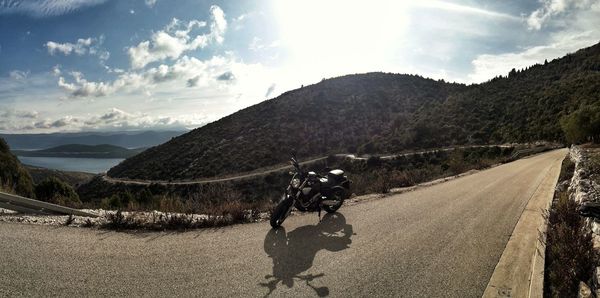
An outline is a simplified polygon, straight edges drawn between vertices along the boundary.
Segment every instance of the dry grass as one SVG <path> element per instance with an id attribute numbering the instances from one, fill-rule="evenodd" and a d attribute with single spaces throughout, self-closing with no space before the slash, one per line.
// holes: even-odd
<path id="1" fill-rule="evenodd" d="M 578 205 L 575 201 L 569 199 L 567 193 L 563 192 L 549 215 L 549 223 L 547 237 L 546 262 L 546 297 L 576 297 L 577 293 L 579 281 L 589 282 L 591 278 L 596 262 L 596 258 L 593 246 L 591 230 L 586 224 L 584 219 L 580 217 L 577 211 Z"/>
<path id="2" fill-rule="evenodd" d="M 273 207 L 269 204 L 260 205 L 243 203 L 236 201 L 228 201 L 223 203 L 213 205 L 210 209 L 204 208 L 207 212 L 202 214 L 182 213 L 160 213 L 154 212 L 150 215 L 146 212 L 129 212 L 125 214 L 119 211 L 107 215 L 107 221 L 101 227 L 106 229 L 117 230 L 153 230 L 157 231 L 170 230 L 176 230 L 181 231 L 202 228 L 220 227 L 235 224 L 253 222 L 259 220 L 263 210 L 268 210 Z"/>
<path id="3" fill-rule="evenodd" d="M 546 250 L 544 297 L 576 297 L 579 282 L 583 281 L 589 284 L 597 259 L 593 246 L 591 230 L 585 220 L 578 213 L 579 204 L 570 198 L 566 190 L 555 192 L 555 199 L 551 210 L 548 215 L 548 222 Z M 574 166 L 568 157 L 563 162 L 559 182 L 570 180 L 573 175 Z"/>

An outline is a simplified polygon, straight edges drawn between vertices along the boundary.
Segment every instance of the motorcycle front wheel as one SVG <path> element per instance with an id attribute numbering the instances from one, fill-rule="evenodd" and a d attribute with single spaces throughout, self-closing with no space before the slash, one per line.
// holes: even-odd
<path id="1" fill-rule="evenodd" d="M 280 202 L 276 207 L 271 215 L 270 219 L 270 223 L 273 228 L 278 228 L 282 224 L 289 214 L 290 208 L 292 208 L 293 198 L 291 197 L 287 197 L 280 201 Z"/>

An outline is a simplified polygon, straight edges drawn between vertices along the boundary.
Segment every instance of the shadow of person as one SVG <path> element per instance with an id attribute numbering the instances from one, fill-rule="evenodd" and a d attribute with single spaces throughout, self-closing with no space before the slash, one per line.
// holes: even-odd
<path id="1" fill-rule="evenodd" d="M 300 227 L 288 233 L 281 227 L 277 229 L 271 229 L 267 234 L 264 241 L 264 249 L 267 255 L 272 258 L 273 264 L 272 274 L 266 275 L 267 282 L 259 283 L 270 291 L 264 296 L 269 296 L 277 287 L 280 282 L 289 288 L 293 287 L 295 279 L 304 282 L 315 291 L 319 297 L 329 296 L 329 291 L 328 287 L 315 287 L 310 282 L 325 275 L 324 273 L 314 275 L 310 274 L 300 275 L 313 266 L 313 262 L 317 252 L 323 249 L 333 252 L 340 251 L 349 247 L 353 233 L 352 225 L 347 224 L 344 216 L 338 212 L 325 215 L 319 224 Z"/>

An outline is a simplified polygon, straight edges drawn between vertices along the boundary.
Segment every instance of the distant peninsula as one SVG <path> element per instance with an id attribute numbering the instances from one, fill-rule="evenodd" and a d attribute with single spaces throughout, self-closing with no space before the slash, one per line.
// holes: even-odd
<path id="1" fill-rule="evenodd" d="M 73 158 L 97 158 L 101 159 L 106 158 L 128 158 L 137 154 L 146 149 L 147 148 L 141 148 L 129 149 L 113 145 L 106 144 L 96 145 L 68 144 L 40 150 L 12 150 L 12 153 L 18 156 L 33 157 L 50 157 Z"/>

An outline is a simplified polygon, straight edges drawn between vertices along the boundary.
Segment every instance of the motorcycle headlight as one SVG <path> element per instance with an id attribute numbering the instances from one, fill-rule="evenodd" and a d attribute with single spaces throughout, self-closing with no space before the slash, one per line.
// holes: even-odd
<path id="1" fill-rule="evenodd" d="M 293 178 L 291 182 L 291 186 L 294 188 L 299 188 L 301 183 L 300 179 L 298 178 Z"/>

